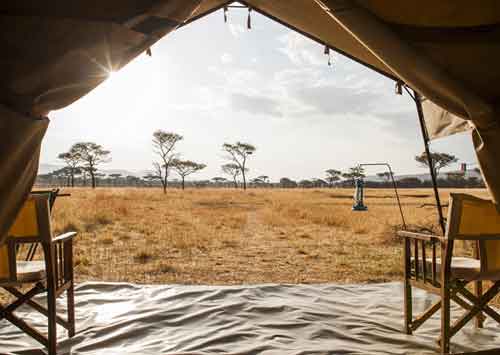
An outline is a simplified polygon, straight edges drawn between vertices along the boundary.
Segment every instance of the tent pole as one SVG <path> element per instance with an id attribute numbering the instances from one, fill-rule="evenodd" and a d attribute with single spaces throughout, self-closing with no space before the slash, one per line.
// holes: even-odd
<path id="1" fill-rule="evenodd" d="M 437 178 L 435 173 L 434 164 L 433 160 L 431 158 L 431 154 L 429 146 L 429 139 L 427 131 L 425 124 L 420 94 L 413 90 L 414 95 L 413 98 L 416 104 L 417 111 L 424 144 L 426 155 L 428 160 L 428 164 L 432 181 L 438 215 L 439 220 L 438 221 L 441 227 L 443 235 L 445 234 L 445 226 L 442 208 L 437 183 Z"/>

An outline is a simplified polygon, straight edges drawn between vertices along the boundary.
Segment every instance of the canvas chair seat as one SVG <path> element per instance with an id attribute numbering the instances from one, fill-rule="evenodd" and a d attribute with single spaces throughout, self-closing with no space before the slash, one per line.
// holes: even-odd
<path id="1" fill-rule="evenodd" d="M 495 281 L 500 280 L 500 272 L 481 272 L 480 264 L 480 260 L 466 257 L 453 257 L 451 263 L 451 276 L 456 279 L 461 279 L 469 281 L 488 280 Z M 436 273 L 440 276 L 442 262 L 440 258 L 436 258 Z M 427 271 L 432 269 L 432 259 L 427 257 L 426 262 Z M 422 260 L 419 258 L 419 269 L 422 270 Z M 411 259 L 412 266 L 413 268 L 415 264 L 413 256 Z"/>
<path id="2" fill-rule="evenodd" d="M 45 261 L 17 261 L 16 263 L 17 273 L 17 277 L 18 281 L 22 283 L 35 282 L 40 281 L 46 278 Z"/>

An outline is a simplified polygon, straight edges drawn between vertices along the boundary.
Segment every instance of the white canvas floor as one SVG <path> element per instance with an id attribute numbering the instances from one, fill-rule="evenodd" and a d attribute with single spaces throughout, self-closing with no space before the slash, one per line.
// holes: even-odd
<path id="1" fill-rule="evenodd" d="M 76 294 L 77 336 L 68 340 L 60 329 L 60 354 L 84 355 L 113 354 L 277 354 L 408 354 L 433 353 L 438 350 L 435 341 L 439 333 L 439 317 L 432 318 L 413 337 L 403 334 L 402 297 L 402 285 L 398 283 L 359 285 L 284 285 L 220 286 L 142 285 L 107 283 L 86 283 L 78 286 Z M 475 330 L 471 325 L 453 338 L 453 351 L 461 352 L 500 347 L 500 328 L 492 321 L 486 323 L 486 329 Z M 0 354 L 44 354 L 41 346 L 5 321 L 0 321 Z M 420 312 L 436 298 L 422 291 L 415 290 L 414 308 Z M 19 314 L 35 324 L 43 325 L 44 318 L 24 307 Z M 60 299 L 61 316 L 64 309 L 64 299 Z"/>

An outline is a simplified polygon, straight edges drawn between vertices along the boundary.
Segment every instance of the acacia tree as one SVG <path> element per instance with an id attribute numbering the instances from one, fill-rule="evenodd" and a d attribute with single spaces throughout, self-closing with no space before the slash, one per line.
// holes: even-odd
<path id="1" fill-rule="evenodd" d="M 60 169 L 55 170 L 50 174 L 54 177 L 55 177 L 58 182 L 58 184 L 64 186 L 68 187 L 71 186 L 71 174 L 72 174 L 69 167 L 67 166 Z"/>
<path id="2" fill-rule="evenodd" d="M 241 172 L 240 168 L 237 164 L 233 163 L 228 163 L 221 166 L 222 170 L 222 172 L 232 177 L 235 189 L 236 188 L 238 188 L 238 184 L 237 179 Z"/>
<path id="3" fill-rule="evenodd" d="M 326 177 L 326 181 L 327 181 L 330 187 L 333 187 L 334 183 L 340 180 L 341 178 L 342 172 L 338 170 L 333 169 L 329 169 L 325 171 L 327 175 Z"/>
<path id="4" fill-rule="evenodd" d="M 113 174 L 109 174 L 109 178 L 113 179 L 112 180 L 112 184 L 115 186 L 119 185 L 118 184 L 118 182 L 122 176 L 122 174 L 120 173 L 111 173 Z"/>
<path id="5" fill-rule="evenodd" d="M 148 177 L 149 180 L 152 181 L 158 180 L 161 183 L 164 193 L 166 193 L 167 183 L 167 176 L 164 176 L 164 165 L 157 162 L 153 162 L 153 164 L 154 174 L 149 174 Z"/>
<path id="6" fill-rule="evenodd" d="M 466 181 L 465 176 L 466 175 L 462 172 L 448 172 L 447 174 L 446 172 L 447 180 L 450 181 L 454 186 L 455 187 L 461 187 L 465 186 Z"/>
<path id="7" fill-rule="evenodd" d="M 97 168 L 100 164 L 109 162 L 111 159 L 109 150 L 105 150 L 102 146 L 92 142 L 82 142 L 74 144 L 69 151 L 74 151 L 74 153 L 78 155 L 85 171 L 90 175 L 92 184 L 92 188 L 96 188 L 96 176 Z"/>
<path id="8" fill-rule="evenodd" d="M 256 151 L 256 147 L 248 143 L 236 142 L 235 144 L 223 143 L 223 150 L 229 154 L 228 159 L 233 162 L 233 164 L 237 165 L 241 173 L 243 180 L 243 189 L 247 190 L 246 189 L 246 174 L 245 174 L 248 169 L 246 168 L 246 164 L 249 157 L 251 155 Z"/>
<path id="9" fill-rule="evenodd" d="M 356 179 L 363 178 L 365 177 L 365 171 L 363 167 L 360 166 L 357 166 L 349 168 L 348 172 L 342 174 L 342 178 L 343 177 L 348 180 L 354 185 Z"/>
<path id="10" fill-rule="evenodd" d="M 388 171 L 386 172 L 377 173 L 377 176 L 382 179 L 385 181 L 383 182 L 389 183 L 392 179 L 394 175 L 394 173 L 393 171 L 391 175 L 391 172 Z"/>
<path id="11" fill-rule="evenodd" d="M 265 184 L 266 185 L 270 183 L 270 179 L 269 176 L 265 175 L 260 175 L 262 176 L 258 176 L 256 179 L 263 184 Z"/>
<path id="12" fill-rule="evenodd" d="M 168 186 L 168 179 L 169 173 L 172 168 L 172 162 L 179 156 L 175 152 L 175 145 L 184 137 L 176 133 L 163 131 L 164 130 L 158 130 L 153 133 L 153 149 L 155 153 L 159 158 L 160 162 L 154 162 L 153 165 L 157 177 L 161 182 L 165 194 Z"/>
<path id="13" fill-rule="evenodd" d="M 145 181 L 148 186 L 152 186 L 152 182 L 158 179 L 157 176 L 151 173 L 149 173 L 144 176 L 143 175 L 143 180 Z"/>
<path id="14" fill-rule="evenodd" d="M 74 188 L 74 178 L 77 173 L 78 175 L 79 165 L 81 163 L 81 159 L 77 151 L 72 147 L 71 148 L 68 152 L 61 153 L 58 155 L 58 159 L 63 160 L 66 165 L 67 168 L 70 175 L 70 186 Z"/>
<path id="15" fill-rule="evenodd" d="M 436 178 L 439 174 L 439 171 L 443 168 L 449 166 L 449 165 L 458 161 L 457 157 L 453 155 L 445 153 L 431 152 L 430 155 L 433 165 L 434 171 Z M 425 151 L 419 155 L 415 156 L 415 160 L 423 167 L 429 168 L 429 160 Z"/>
<path id="16" fill-rule="evenodd" d="M 175 159 L 172 162 L 172 167 L 182 179 L 182 190 L 186 189 L 185 188 L 185 180 L 186 176 L 188 176 L 205 168 L 207 166 L 204 164 L 202 164 L 187 160 L 183 160 Z"/>
<path id="17" fill-rule="evenodd" d="M 213 177 L 211 180 L 217 185 L 225 183 L 227 180 L 226 178 L 222 177 Z"/>

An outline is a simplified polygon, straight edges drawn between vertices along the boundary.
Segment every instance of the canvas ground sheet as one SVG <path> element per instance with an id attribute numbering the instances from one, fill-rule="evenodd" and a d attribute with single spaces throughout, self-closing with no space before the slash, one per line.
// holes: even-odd
<path id="1" fill-rule="evenodd" d="M 411 337 L 403 333 L 403 288 L 400 282 L 374 284 L 352 285 L 326 284 L 308 285 L 195 286 L 175 285 L 144 285 L 117 283 L 92 283 L 79 284 L 76 293 L 77 336 L 67 341 L 65 331 L 60 330 L 60 354 L 125 354 L 343 354 L 424 354 L 437 352 L 436 338 L 439 334 L 439 317 L 433 317 Z M 496 323 L 487 321 L 485 329 L 475 330 L 471 324 L 452 339 L 452 350 L 461 352 L 500 347 L 500 330 Z M 5 321 L 0 323 L 0 354 L 43 354 L 41 346 Z M 437 298 L 421 290 L 414 290 L 414 307 L 419 313 Z M 18 314 L 37 325 L 44 325 L 44 317 L 24 307 Z M 63 317 L 65 299 L 60 298 L 59 309 Z M 462 313 L 454 306 L 454 317 Z"/>

